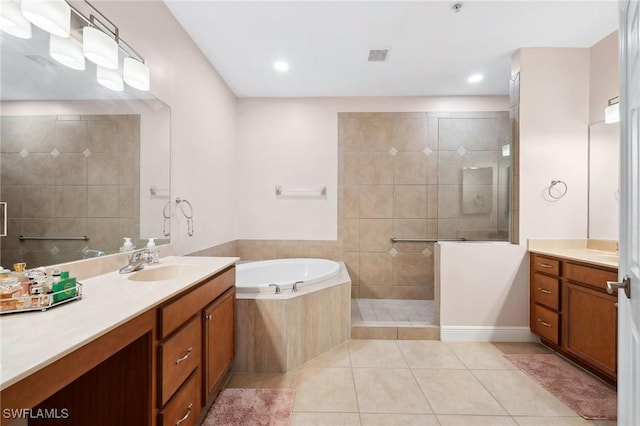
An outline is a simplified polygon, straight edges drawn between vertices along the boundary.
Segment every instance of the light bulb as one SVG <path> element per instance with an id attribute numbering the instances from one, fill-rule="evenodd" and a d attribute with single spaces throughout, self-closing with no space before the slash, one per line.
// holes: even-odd
<path id="1" fill-rule="evenodd" d="M 149 69 L 145 64 L 131 57 L 126 57 L 123 62 L 123 77 L 125 82 L 129 85 L 139 90 L 148 91 L 150 83 Z"/>
<path id="2" fill-rule="evenodd" d="M 69 5 L 63 0 L 22 0 L 21 5 L 21 11 L 25 18 L 38 27 L 52 34 L 62 37 L 69 37 L 70 31 L 71 10 Z"/>
<path id="3" fill-rule="evenodd" d="M 58 37 L 52 34 L 50 37 L 50 47 L 49 52 L 53 59 L 70 68 L 77 70 L 85 70 L 85 58 L 83 54 L 82 44 L 77 40 L 71 37 L 67 38 Z"/>
<path id="4" fill-rule="evenodd" d="M 19 38 L 27 39 L 31 38 L 31 24 L 22 14 L 19 5 L 10 0 L 6 0 L 1 2 L 0 13 L 0 30 Z"/>
<path id="5" fill-rule="evenodd" d="M 118 69 L 114 69 L 116 70 L 108 69 L 97 65 L 97 82 L 101 85 L 112 90 L 117 91 L 124 91 L 124 83 L 121 75 Z"/>
<path id="6" fill-rule="evenodd" d="M 114 70 L 118 68 L 118 54 L 119 50 L 118 45 L 114 39 L 99 29 L 92 27 L 83 27 L 83 51 L 86 58 L 98 65 L 105 68 Z"/>

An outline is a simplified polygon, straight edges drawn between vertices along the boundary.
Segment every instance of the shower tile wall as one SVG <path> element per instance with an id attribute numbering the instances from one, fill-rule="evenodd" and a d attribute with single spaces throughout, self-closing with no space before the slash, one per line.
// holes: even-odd
<path id="1" fill-rule="evenodd" d="M 0 198 L 8 203 L 8 236 L 1 239 L 2 265 L 9 265 L 22 260 L 29 265 L 53 264 L 90 256 L 90 252 L 81 253 L 84 248 L 99 250 L 109 253 L 118 252 L 124 235 L 139 236 L 139 178 L 140 118 L 136 115 L 116 115 L 112 116 L 55 116 L 1 117 L 1 149 Z M 51 240 L 33 241 L 19 241 L 18 235 L 31 236 L 54 236 L 71 237 L 89 235 L 90 241 Z"/>
<path id="2" fill-rule="evenodd" d="M 353 297 L 391 299 L 434 299 L 433 278 L 434 274 L 433 243 L 391 243 L 390 238 L 464 238 L 476 240 L 506 240 L 508 236 L 508 187 L 509 157 L 502 157 L 502 147 L 509 143 L 509 121 L 507 112 L 483 113 L 339 113 L 339 145 L 341 164 L 342 224 L 343 256 L 350 270 Z"/>

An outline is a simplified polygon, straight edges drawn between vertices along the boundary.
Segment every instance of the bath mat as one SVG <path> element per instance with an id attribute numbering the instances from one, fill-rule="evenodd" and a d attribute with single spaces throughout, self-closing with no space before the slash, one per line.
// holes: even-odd
<path id="1" fill-rule="evenodd" d="M 207 414 L 202 426 L 289 426 L 291 419 L 295 394 L 295 389 L 265 389 L 225 388 L 219 395 Z"/>
<path id="2" fill-rule="evenodd" d="M 617 392 L 585 372 L 554 354 L 511 354 L 503 356 L 517 367 L 526 373 L 562 402 L 586 419 L 600 419 L 615 420 L 617 416 Z"/>

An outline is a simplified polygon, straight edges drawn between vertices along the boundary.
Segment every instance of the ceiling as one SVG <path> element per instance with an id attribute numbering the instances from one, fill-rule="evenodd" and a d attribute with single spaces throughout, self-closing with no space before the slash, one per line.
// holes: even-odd
<path id="1" fill-rule="evenodd" d="M 455 1 L 366 1 L 314 2 L 292 1 L 273 2 L 164 0 L 170 10 L 238 97 L 422 96 L 433 95 L 507 95 L 511 56 L 520 47 L 590 47 L 618 28 L 617 1 L 494 1 L 466 0 L 457 14 L 454 10 Z M 367 62 L 369 50 L 389 47 L 390 51 L 386 62 Z M 288 61 L 291 69 L 285 73 L 276 72 L 271 65 L 278 60 Z M 484 73 L 484 80 L 475 84 L 467 84 L 467 78 L 474 73 Z"/>

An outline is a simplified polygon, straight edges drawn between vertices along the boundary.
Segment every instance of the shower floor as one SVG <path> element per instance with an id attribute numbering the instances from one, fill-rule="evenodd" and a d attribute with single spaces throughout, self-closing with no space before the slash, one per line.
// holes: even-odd
<path id="1" fill-rule="evenodd" d="M 431 340 L 440 340 L 440 329 L 435 320 L 435 305 L 433 300 L 368 299 L 359 298 L 351 300 L 351 339 L 360 339 Z"/>

